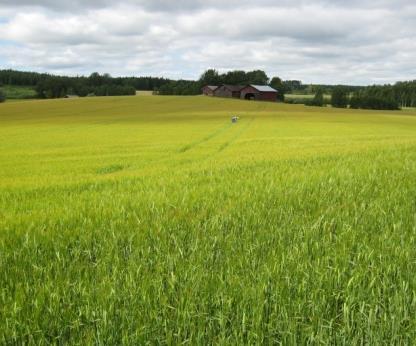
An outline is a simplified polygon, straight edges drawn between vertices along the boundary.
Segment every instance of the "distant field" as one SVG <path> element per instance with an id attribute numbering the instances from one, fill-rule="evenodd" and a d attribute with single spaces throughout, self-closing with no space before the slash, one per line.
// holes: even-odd
<path id="1" fill-rule="evenodd" d="M 0 87 L 5 93 L 7 99 L 26 99 L 35 98 L 36 96 L 36 92 L 33 87 L 18 86 L 4 85 Z"/>
<path id="2" fill-rule="evenodd" d="M 285 99 L 300 100 L 313 99 L 315 95 L 311 94 L 285 94 Z M 325 93 L 324 98 L 326 101 L 330 101 L 331 100 L 331 96 L 330 94 L 326 94 Z"/>
<path id="3" fill-rule="evenodd" d="M 285 94 L 285 97 L 290 98 L 295 98 L 306 99 L 310 99 L 314 98 L 314 95 L 312 94 Z"/>
<path id="4" fill-rule="evenodd" d="M 136 93 L 136 95 L 141 96 L 152 96 L 153 94 L 153 90 L 137 90 Z"/>
<path id="5" fill-rule="evenodd" d="M 0 344 L 229 344 L 345 344 L 412 344 L 416 338 L 416 110 L 389 112 L 324 108 L 201 97 L 151 96 L 42 100 L 0 104 Z M 239 123 L 231 124 L 230 115 L 240 115 Z"/>

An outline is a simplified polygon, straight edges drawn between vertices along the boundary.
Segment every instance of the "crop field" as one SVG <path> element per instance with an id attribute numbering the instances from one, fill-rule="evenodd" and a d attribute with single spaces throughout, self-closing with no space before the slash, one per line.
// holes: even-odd
<path id="1" fill-rule="evenodd" d="M 313 94 L 292 94 L 286 93 L 285 96 L 285 98 L 292 99 L 296 98 L 305 99 L 313 99 L 315 95 Z M 324 96 L 329 96 L 330 98 L 330 95 L 326 95 Z"/>
<path id="2" fill-rule="evenodd" d="M 137 90 L 136 93 L 137 96 L 153 96 L 153 90 Z"/>
<path id="3" fill-rule="evenodd" d="M 229 345 L 246 344 L 412 344 L 416 336 L 416 109 L 392 112 L 321 108 L 214 98 L 157 96 L 151 97 L 115 97 L 32 101 L 0 104 L 0 344 L 225 344 Z M 230 122 L 232 114 L 241 117 L 235 125 Z"/>
<path id="4" fill-rule="evenodd" d="M 306 101 L 311 100 L 313 99 L 315 95 L 313 94 L 285 94 L 285 100 L 294 101 L 296 101 L 296 103 L 303 103 Z M 329 94 L 324 94 L 324 100 L 329 103 L 331 102 L 331 95 Z"/>
<path id="5" fill-rule="evenodd" d="M 17 86 L 5 85 L 0 87 L 4 92 L 8 100 L 27 99 L 32 99 L 36 97 L 36 92 L 33 87 Z"/>

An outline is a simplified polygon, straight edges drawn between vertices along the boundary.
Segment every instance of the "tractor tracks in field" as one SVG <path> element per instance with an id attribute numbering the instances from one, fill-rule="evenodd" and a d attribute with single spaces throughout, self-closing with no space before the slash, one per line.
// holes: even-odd
<path id="1" fill-rule="evenodd" d="M 227 148 L 231 145 L 245 132 L 249 129 L 255 118 L 251 118 L 245 125 L 240 127 L 233 137 L 229 138 L 231 139 L 221 144 L 217 152 L 221 152 Z"/>
<path id="2" fill-rule="evenodd" d="M 174 151 L 167 153 L 158 159 L 153 160 L 145 165 L 147 167 L 164 166 L 170 163 L 174 163 L 171 169 L 178 165 L 183 167 L 185 166 L 197 164 L 207 161 L 214 158 L 228 148 L 244 134 L 252 125 L 255 118 L 253 117 L 248 118 L 243 115 L 243 119 L 239 121 L 235 124 L 230 122 L 216 129 L 212 132 L 201 138 L 190 143 L 184 145 Z M 212 146 L 208 151 L 201 155 L 195 154 L 197 155 L 190 154 L 194 149 L 197 150 L 199 146 L 221 136 L 226 136 L 228 139 Z"/>
<path id="3" fill-rule="evenodd" d="M 224 133 L 229 129 L 233 129 L 233 128 L 237 127 L 235 134 L 228 140 L 222 143 L 214 153 L 207 157 L 212 157 L 215 153 L 219 153 L 223 151 L 235 142 L 244 132 L 248 130 L 255 118 L 251 118 L 245 123 L 243 125 L 241 121 L 235 124 L 231 123 L 224 126 L 209 134 L 201 139 L 185 145 L 178 149 L 178 153 L 184 153 L 199 146 L 200 145 L 209 141 L 219 136 Z"/>
<path id="4" fill-rule="evenodd" d="M 216 129 L 212 132 L 201 138 L 190 143 L 186 144 L 175 150 L 167 153 L 158 159 L 153 160 L 146 165 L 149 166 L 153 166 L 159 164 L 163 164 L 179 158 L 186 154 L 189 151 L 196 148 L 201 145 L 219 136 L 225 132 L 229 129 L 233 127 L 234 124 L 228 122 L 224 127 L 224 125 Z M 208 155 L 208 159 L 211 155 Z"/>
<path id="5" fill-rule="evenodd" d="M 195 141 L 190 143 L 186 144 L 178 149 L 178 153 L 184 153 L 192 149 L 217 137 L 225 132 L 229 129 L 236 127 L 240 127 L 239 128 L 233 137 L 232 137 L 227 141 L 221 144 L 216 152 L 221 152 L 232 144 L 250 127 L 252 123 L 255 119 L 254 117 L 246 118 L 247 114 L 243 114 L 243 120 L 236 123 L 229 123 L 226 125 L 217 129 L 201 139 Z M 264 111 L 266 108 L 266 104 L 262 104 L 260 103 L 257 108 L 257 111 L 260 112 Z M 248 119 L 246 123 L 244 119 Z"/>
<path id="6" fill-rule="evenodd" d="M 197 147 L 199 145 L 209 141 L 210 140 L 218 136 L 224 132 L 232 126 L 232 124 L 227 124 L 227 125 L 220 128 L 209 134 L 201 139 L 185 145 L 180 148 L 179 148 L 178 152 L 180 153 L 184 153 L 188 151 L 193 148 Z"/>

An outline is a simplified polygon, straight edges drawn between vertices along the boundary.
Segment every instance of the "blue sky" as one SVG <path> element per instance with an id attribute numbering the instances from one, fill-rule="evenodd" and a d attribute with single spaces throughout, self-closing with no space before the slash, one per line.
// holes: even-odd
<path id="1" fill-rule="evenodd" d="M 408 0 L 367 0 L 346 2 L 339 0 L 282 1 L 262 0 L 253 1 L 185 0 L 169 1 L 126 0 L 118 2 L 103 0 L 60 2 L 49 0 L 34 1 L 24 0 L 0 1 L 0 67 L 73 75 L 86 74 L 96 71 L 115 75 L 150 75 L 177 78 L 197 78 L 206 68 L 215 68 L 221 71 L 233 69 L 264 69 L 270 77 L 279 76 L 285 79 L 299 79 L 305 82 L 362 84 L 387 83 L 403 80 L 416 79 L 416 2 Z"/>

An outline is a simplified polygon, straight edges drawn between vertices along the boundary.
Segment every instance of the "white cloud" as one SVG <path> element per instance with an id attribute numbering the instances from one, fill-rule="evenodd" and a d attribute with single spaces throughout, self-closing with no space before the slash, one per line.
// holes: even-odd
<path id="1" fill-rule="evenodd" d="M 6 67 L 66 74 L 87 74 L 93 71 L 108 72 L 114 75 L 153 75 L 180 78 L 196 78 L 203 70 L 213 67 L 223 71 L 231 69 L 264 69 L 270 76 L 279 75 L 286 79 L 301 79 L 306 82 L 365 84 L 415 78 L 416 45 L 414 41 L 416 7 L 411 0 L 398 0 L 393 3 L 386 0 L 353 0 L 347 3 L 341 0 L 279 1 L 263 0 L 258 1 L 180 0 L 174 2 L 166 0 L 127 0 L 121 3 L 105 0 L 84 2 L 79 0 L 71 2 L 15 0 L 0 2 L 0 59 Z"/>

